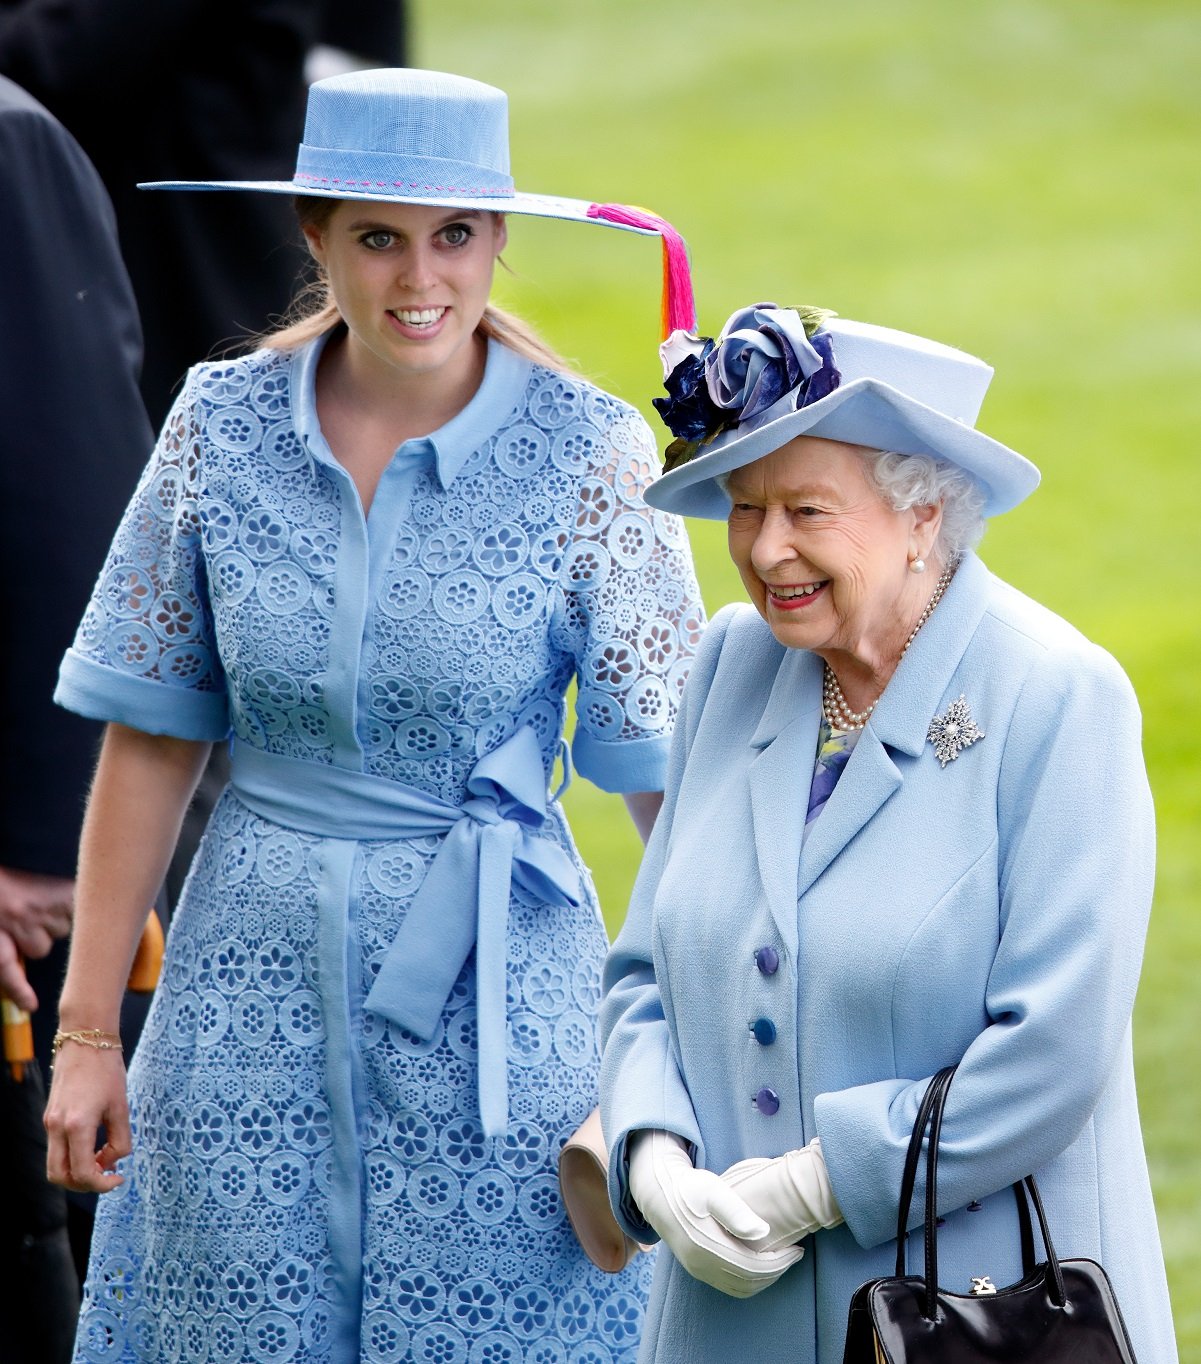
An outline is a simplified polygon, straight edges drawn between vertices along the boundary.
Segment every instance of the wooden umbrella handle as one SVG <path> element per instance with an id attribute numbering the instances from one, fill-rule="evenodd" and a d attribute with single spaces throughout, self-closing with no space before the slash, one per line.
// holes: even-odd
<path id="1" fill-rule="evenodd" d="M 159 980 L 163 960 L 164 938 L 162 926 L 156 910 L 152 907 L 149 914 L 132 964 L 128 982 L 128 990 L 139 993 L 152 993 Z"/>

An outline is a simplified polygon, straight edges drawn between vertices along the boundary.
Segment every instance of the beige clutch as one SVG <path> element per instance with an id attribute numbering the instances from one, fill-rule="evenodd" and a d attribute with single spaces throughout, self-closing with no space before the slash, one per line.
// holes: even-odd
<path id="1" fill-rule="evenodd" d="M 615 1219 L 608 1199 L 607 1186 L 607 1152 L 598 1109 L 594 1110 L 561 1149 L 558 1170 L 562 1200 L 579 1243 L 590 1261 L 602 1271 L 613 1274 L 625 1268 L 636 1254 L 647 1248 L 626 1235 Z"/>

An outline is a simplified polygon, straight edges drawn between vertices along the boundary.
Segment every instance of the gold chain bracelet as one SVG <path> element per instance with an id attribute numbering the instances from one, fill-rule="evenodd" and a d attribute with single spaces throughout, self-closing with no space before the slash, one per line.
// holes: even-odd
<path id="1" fill-rule="evenodd" d="M 57 1031 L 52 1041 L 51 1050 L 52 1059 L 56 1057 L 65 1042 L 75 1042 L 99 1051 L 123 1050 L 119 1034 L 99 1029 L 82 1029 L 70 1031 Z"/>

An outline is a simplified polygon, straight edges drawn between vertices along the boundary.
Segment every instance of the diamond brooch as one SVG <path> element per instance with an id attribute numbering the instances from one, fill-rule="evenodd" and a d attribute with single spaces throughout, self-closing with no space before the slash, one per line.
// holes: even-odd
<path id="1" fill-rule="evenodd" d="M 933 746 L 941 767 L 956 759 L 962 751 L 986 736 L 975 724 L 963 694 L 956 700 L 949 704 L 944 715 L 936 715 L 931 722 L 926 737 Z"/>

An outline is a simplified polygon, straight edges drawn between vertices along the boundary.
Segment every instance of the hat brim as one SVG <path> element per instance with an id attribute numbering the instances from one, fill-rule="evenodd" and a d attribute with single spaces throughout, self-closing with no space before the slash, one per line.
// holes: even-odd
<path id="1" fill-rule="evenodd" d="M 1033 492 L 1040 480 L 1039 469 L 1024 456 L 979 431 L 913 399 L 875 378 L 853 380 L 816 402 L 730 439 L 719 437 L 712 448 L 662 476 L 646 490 L 645 501 L 655 508 L 699 518 L 723 520 L 729 515 L 730 500 L 714 478 L 755 461 L 802 434 L 902 454 L 923 454 L 952 463 L 972 475 L 986 492 L 984 514 L 989 517 L 1011 509 Z"/>
<path id="2" fill-rule="evenodd" d="M 653 230 L 590 215 L 594 201 L 518 192 L 510 196 L 478 197 L 410 195 L 384 188 L 339 187 L 328 189 L 312 188 L 287 181 L 164 181 L 139 183 L 138 188 L 144 190 L 253 191 L 294 196 L 370 202 L 416 204 L 434 207 L 527 215 L 569 221 L 585 222 L 647 236 L 659 235 Z"/>

